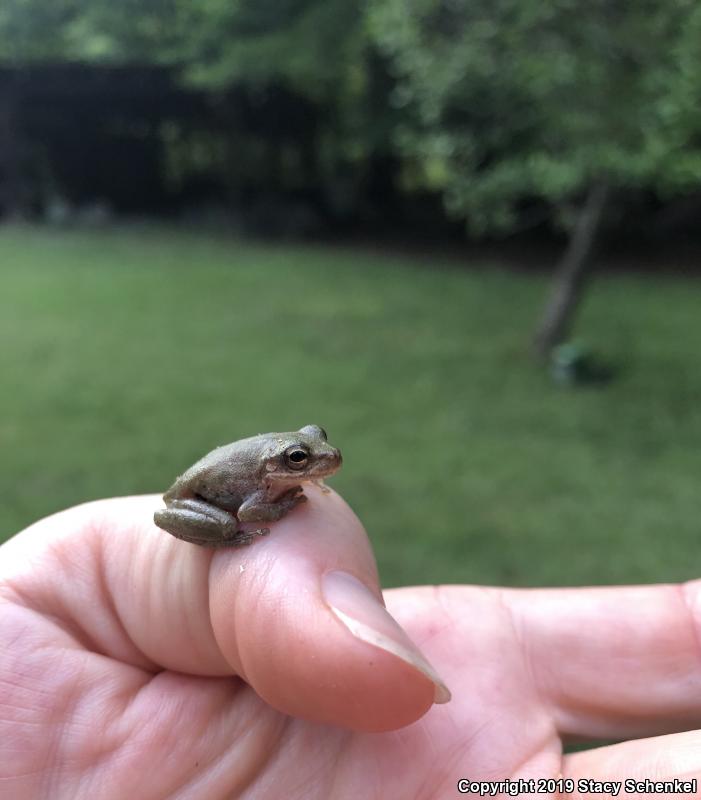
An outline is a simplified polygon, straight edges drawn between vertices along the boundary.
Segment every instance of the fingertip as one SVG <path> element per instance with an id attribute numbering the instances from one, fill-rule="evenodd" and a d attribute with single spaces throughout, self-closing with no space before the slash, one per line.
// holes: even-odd
<path id="1" fill-rule="evenodd" d="M 322 579 L 322 590 L 326 603 L 338 619 L 357 639 L 387 652 L 404 661 L 421 673 L 432 682 L 434 689 L 433 702 L 440 704 L 448 702 L 451 697 L 450 691 L 428 660 L 389 613 L 383 603 L 379 603 L 372 592 L 359 580 L 352 575 L 341 571 L 332 571 L 325 574 Z"/>

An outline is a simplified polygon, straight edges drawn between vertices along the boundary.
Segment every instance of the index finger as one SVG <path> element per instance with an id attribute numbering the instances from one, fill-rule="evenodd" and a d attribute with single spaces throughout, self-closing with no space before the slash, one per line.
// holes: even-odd
<path id="1" fill-rule="evenodd" d="M 551 706 L 558 730 L 565 734 L 603 739 L 647 736 L 677 731 L 701 724 L 701 581 L 684 585 L 673 585 L 505 591 L 503 595 L 511 611 L 541 696 Z"/>

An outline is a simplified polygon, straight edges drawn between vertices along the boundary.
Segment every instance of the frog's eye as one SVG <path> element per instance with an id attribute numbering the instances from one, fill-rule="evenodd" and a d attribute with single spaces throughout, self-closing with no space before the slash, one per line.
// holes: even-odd
<path id="1" fill-rule="evenodd" d="M 320 427 L 318 429 L 320 435 L 323 440 L 327 441 L 328 439 L 326 431 L 322 428 Z"/>
<path id="2" fill-rule="evenodd" d="M 309 454 L 306 449 L 300 446 L 293 446 L 286 451 L 284 455 L 285 461 L 288 467 L 294 470 L 298 470 L 302 469 L 307 465 L 309 458 Z"/>

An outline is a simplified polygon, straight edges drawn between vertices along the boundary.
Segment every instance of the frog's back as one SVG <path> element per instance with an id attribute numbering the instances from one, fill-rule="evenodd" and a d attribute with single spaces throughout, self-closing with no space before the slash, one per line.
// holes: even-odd
<path id="1" fill-rule="evenodd" d="M 165 498 L 199 495 L 211 501 L 225 502 L 227 506 L 238 506 L 243 498 L 260 479 L 259 475 L 264 436 L 257 436 L 241 440 L 216 448 L 208 453 L 184 472 L 166 493 Z"/>

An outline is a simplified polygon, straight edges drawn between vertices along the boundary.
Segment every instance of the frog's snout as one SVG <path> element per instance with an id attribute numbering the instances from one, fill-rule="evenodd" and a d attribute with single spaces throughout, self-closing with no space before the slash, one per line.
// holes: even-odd
<path id="1" fill-rule="evenodd" d="M 340 449 L 331 447 L 324 456 L 322 460 L 323 469 L 329 471 L 328 474 L 334 473 L 340 469 L 343 461 Z"/>

